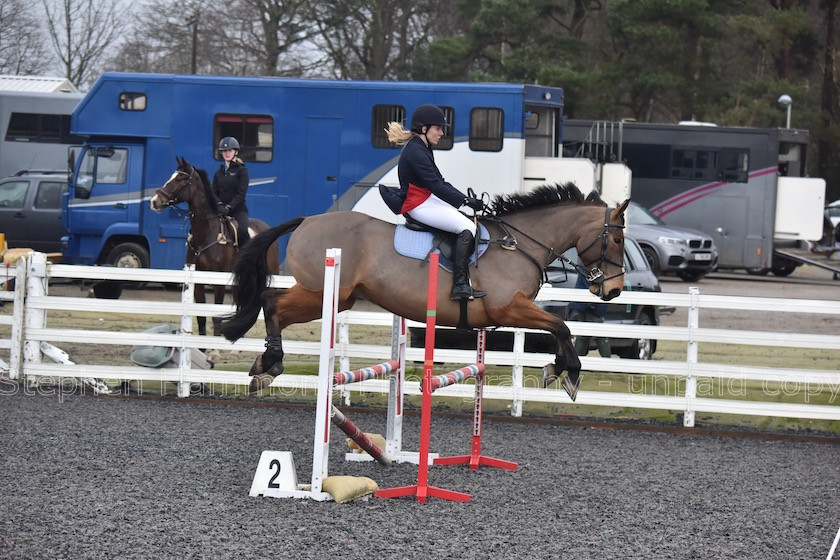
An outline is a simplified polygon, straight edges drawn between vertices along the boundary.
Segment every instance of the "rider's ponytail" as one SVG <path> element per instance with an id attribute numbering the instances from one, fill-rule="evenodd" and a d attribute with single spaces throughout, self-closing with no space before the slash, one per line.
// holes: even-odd
<path id="1" fill-rule="evenodd" d="M 405 129 L 401 122 L 389 122 L 386 128 L 384 129 L 387 134 L 388 140 L 393 143 L 399 145 L 404 145 L 411 139 L 414 134 L 410 131 Z"/>

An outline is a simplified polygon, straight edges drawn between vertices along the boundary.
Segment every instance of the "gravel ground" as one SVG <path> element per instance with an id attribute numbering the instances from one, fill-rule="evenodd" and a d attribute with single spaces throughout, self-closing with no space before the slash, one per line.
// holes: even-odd
<path id="1" fill-rule="evenodd" d="M 292 450 L 301 480 L 311 472 L 313 410 L 71 395 L 24 395 L 3 384 L 0 429 L 0 558 L 330 558 L 558 558 L 726 558 L 753 559 L 825 558 L 839 524 L 840 445 L 797 441 L 777 441 L 485 421 L 484 454 L 519 462 L 516 473 L 488 468 L 431 467 L 430 485 L 471 493 L 472 501 L 466 504 L 431 498 L 423 505 L 410 498 L 361 500 L 346 504 L 248 497 L 248 491 L 262 449 Z M 415 484 L 416 466 L 345 463 L 342 433 L 334 429 L 330 473 L 369 476 L 385 488 Z M 433 418 L 431 451 L 461 455 L 469 450 L 470 419 L 440 416 Z M 369 431 L 384 431 L 384 414 L 358 413 L 351 418 Z M 411 415 L 406 421 L 404 449 L 416 449 L 419 418 Z"/>

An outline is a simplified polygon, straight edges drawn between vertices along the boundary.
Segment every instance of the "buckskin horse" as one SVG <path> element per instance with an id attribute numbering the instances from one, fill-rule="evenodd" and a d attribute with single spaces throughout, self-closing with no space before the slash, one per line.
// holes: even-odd
<path id="1" fill-rule="evenodd" d="M 311 321 L 321 317 L 325 250 L 329 248 L 342 249 L 342 268 L 339 292 L 339 310 L 350 309 L 359 297 L 395 314 L 417 321 L 426 320 L 427 261 L 400 256 L 394 249 L 395 225 L 358 212 L 337 212 L 291 219 L 251 239 L 233 265 L 236 312 L 223 318 L 220 331 L 231 342 L 245 335 L 263 309 L 267 334 L 266 351 L 255 359 L 250 371 L 252 392 L 268 386 L 283 370 L 282 330 L 289 325 Z M 580 270 L 590 281 L 590 291 L 605 301 L 618 297 L 623 287 L 623 266 L 624 216 L 629 200 L 612 210 L 594 192 L 585 199 L 574 184 L 542 186 L 528 192 L 495 197 L 482 221 L 490 234 L 489 247 L 471 274 L 473 284 L 488 294 L 466 304 L 469 327 L 511 326 L 549 331 L 556 339 L 555 362 L 542 368 L 544 387 L 568 371 L 561 383 L 573 401 L 577 395 L 581 365 L 573 345 L 569 329 L 561 318 L 542 309 L 532 301 L 543 283 L 545 267 L 572 246 L 576 247 L 584 265 Z M 292 232 L 287 248 L 286 269 L 297 282 L 289 289 L 268 288 L 269 272 L 265 257 L 266 250 L 278 237 Z M 461 302 L 448 299 L 452 274 L 440 273 L 436 323 L 445 326 L 457 326 L 461 320 Z"/>
<path id="2" fill-rule="evenodd" d="M 169 179 L 155 194 L 150 200 L 151 209 L 158 212 L 169 206 L 183 202 L 187 202 L 190 225 L 190 232 L 187 243 L 186 264 L 194 264 L 196 270 L 229 272 L 240 249 L 235 243 L 235 226 L 230 223 L 230 218 L 222 217 L 215 212 L 216 205 L 211 203 L 215 198 L 212 193 L 209 179 L 205 170 L 195 168 L 184 159 L 177 156 L 177 168 Z M 266 270 L 273 274 L 279 274 L 279 255 L 277 242 L 262 247 Z M 261 220 L 250 218 L 249 229 L 256 233 L 267 231 L 270 227 Z M 213 289 L 215 304 L 223 304 L 226 289 L 225 285 L 215 285 Z M 205 285 L 196 283 L 194 300 L 198 303 L 206 303 Z M 206 335 L 206 317 L 197 317 L 199 335 Z M 219 318 L 213 318 L 214 334 L 219 334 Z"/>

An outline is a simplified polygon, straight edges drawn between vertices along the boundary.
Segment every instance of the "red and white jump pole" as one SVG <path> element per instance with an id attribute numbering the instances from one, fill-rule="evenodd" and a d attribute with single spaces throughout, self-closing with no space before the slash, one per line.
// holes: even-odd
<path id="1" fill-rule="evenodd" d="M 409 496 L 415 496 L 418 502 L 425 503 L 428 497 L 435 497 L 453 501 L 468 502 L 471 495 L 428 485 L 430 428 L 431 424 L 431 402 L 432 382 L 434 363 L 434 343 L 435 333 L 438 266 L 439 257 L 437 253 L 431 253 L 429 265 L 429 284 L 428 288 L 424 366 L 424 374 L 422 383 L 421 426 L 417 484 L 409 486 L 380 490 L 376 492 L 377 497 L 386 498 Z"/>

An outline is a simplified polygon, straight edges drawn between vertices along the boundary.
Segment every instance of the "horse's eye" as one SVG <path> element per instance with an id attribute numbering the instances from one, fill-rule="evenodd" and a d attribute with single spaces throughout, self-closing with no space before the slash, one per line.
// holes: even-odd
<path id="1" fill-rule="evenodd" d="M 620 246 L 623 242 L 623 238 L 619 237 L 614 237 L 614 240 L 616 244 Z"/>

